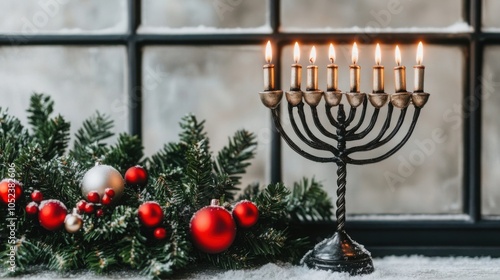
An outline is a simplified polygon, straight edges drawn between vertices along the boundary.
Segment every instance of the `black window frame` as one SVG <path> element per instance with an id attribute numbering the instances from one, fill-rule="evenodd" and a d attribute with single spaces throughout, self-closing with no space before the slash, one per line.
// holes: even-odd
<path id="1" fill-rule="evenodd" d="M 289 33 L 280 31 L 280 0 L 269 0 L 269 8 L 271 33 L 253 34 L 146 34 L 136 33 L 141 21 L 141 0 L 128 0 L 128 30 L 125 34 L 109 35 L 94 34 L 58 35 L 0 35 L 0 46 L 35 45 L 68 45 L 72 46 L 93 45 L 99 46 L 106 45 L 125 46 L 127 50 L 127 62 L 129 98 L 129 132 L 142 137 L 142 51 L 144 47 L 154 45 L 186 45 L 197 46 L 220 45 L 263 45 L 268 39 L 275 43 L 276 84 L 281 85 L 281 53 L 283 48 L 297 40 L 305 43 L 328 44 L 333 37 L 336 43 L 351 43 L 355 41 L 368 44 L 376 40 L 386 43 L 413 44 L 422 39 L 429 44 L 461 46 L 465 52 L 464 78 L 463 107 L 464 111 L 463 144 L 464 157 L 463 170 L 463 213 L 469 217 L 463 220 L 441 218 L 437 220 L 348 220 L 346 228 L 353 238 L 361 242 L 376 256 L 410 254 L 418 254 L 439 256 L 454 255 L 476 256 L 481 255 L 500 256 L 500 220 L 486 219 L 481 215 L 481 138 L 482 134 L 481 117 L 481 80 L 483 64 L 483 53 L 486 46 L 500 44 L 500 33 L 486 33 L 482 31 L 482 0 L 463 0 L 463 19 L 474 28 L 472 33 L 369 33 L 374 36 L 357 33 Z M 271 139 L 270 170 L 272 183 L 281 181 L 281 138 L 277 132 L 273 131 Z M 313 223 L 302 226 L 298 229 L 317 237 L 331 233 L 334 229 L 334 224 Z"/>

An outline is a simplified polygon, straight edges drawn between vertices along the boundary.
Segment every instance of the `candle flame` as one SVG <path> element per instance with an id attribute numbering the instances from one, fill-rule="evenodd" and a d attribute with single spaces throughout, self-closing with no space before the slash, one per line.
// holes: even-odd
<path id="1" fill-rule="evenodd" d="M 298 42 L 296 42 L 294 47 L 294 51 L 293 56 L 295 64 L 296 63 L 298 63 L 300 59 L 300 51 L 299 47 Z"/>
<path id="2" fill-rule="evenodd" d="M 401 53 L 398 45 L 396 45 L 395 56 L 396 63 L 399 67 L 401 64 Z"/>
<path id="3" fill-rule="evenodd" d="M 352 64 L 356 64 L 358 60 L 358 50 L 356 42 L 353 44 L 352 53 Z"/>
<path id="4" fill-rule="evenodd" d="M 311 50 L 309 60 L 311 64 L 314 64 L 316 59 L 316 50 L 314 45 Z"/>
<path id="5" fill-rule="evenodd" d="M 330 44 L 329 49 L 329 59 L 333 65 L 334 61 L 335 63 L 336 55 L 335 50 L 333 44 Z"/>
<path id="6" fill-rule="evenodd" d="M 272 49 L 270 41 L 268 41 L 266 46 L 265 55 L 265 60 L 266 60 L 268 64 L 270 64 L 272 60 Z"/>
<path id="7" fill-rule="evenodd" d="M 423 46 L 422 42 L 419 42 L 417 50 L 416 60 L 418 65 L 421 65 L 423 61 Z"/>
<path id="8" fill-rule="evenodd" d="M 375 56 L 375 61 L 377 65 L 380 65 L 381 61 L 381 51 L 380 46 L 377 42 Z"/>

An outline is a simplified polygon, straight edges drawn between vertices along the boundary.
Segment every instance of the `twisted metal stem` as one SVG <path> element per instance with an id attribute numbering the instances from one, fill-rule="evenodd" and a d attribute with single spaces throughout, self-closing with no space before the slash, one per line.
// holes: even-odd
<path id="1" fill-rule="evenodd" d="M 340 161 L 336 163 L 338 167 L 337 172 L 337 199 L 336 204 L 337 208 L 336 212 L 337 224 L 337 231 L 339 232 L 343 230 L 345 225 L 345 220 L 346 210 L 345 205 L 346 183 L 346 164 L 343 159 L 346 148 L 346 141 L 345 137 L 346 133 L 346 118 L 344 109 L 342 104 L 340 104 L 337 114 L 337 118 L 340 125 L 337 129 L 337 134 L 339 139 L 337 144 L 337 148 L 339 152 Z"/>

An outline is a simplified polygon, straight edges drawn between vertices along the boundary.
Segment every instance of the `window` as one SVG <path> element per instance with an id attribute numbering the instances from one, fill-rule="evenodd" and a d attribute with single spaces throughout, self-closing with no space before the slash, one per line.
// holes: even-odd
<path id="1" fill-rule="evenodd" d="M 4 103 L 22 119 L 31 92 L 35 90 L 51 93 L 56 102 L 56 109 L 76 125 L 96 110 L 109 114 L 115 121 L 117 132 L 127 130 L 142 137 L 147 154 L 151 154 L 165 142 L 176 139 L 178 122 L 181 116 L 191 111 L 206 121 L 214 150 L 220 148 L 235 129 L 245 128 L 256 133 L 260 144 L 257 158 L 244 180 L 266 182 L 283 180 L 288 184 L 304 176 L 314 176 L 323 181 L 328 191 L 334 196 L 335 166 L 309 162 L 291 151 L 272 128 L 269 111 L 261 105 L 257 94 L 262 88 L 263 44 L 270 39 L 275 47 L 274 58 L 279 86 L 288 89 L 292 42 L 301 42 L 302 57 L 306 57 L 312 44 L 317 46 L 320 84 L 324 85 L 327 45 L 334 42 L 338 53 L 340 88 L 347 89 L 350 45 L 356 41 L 360 47 L 361 91 L 368 92 L 375 43 L 381 43 L 386 74 L 387 93 L 392 90 L 393 47 L 400 44 L 410 80 L 417 41 L 425 43 L 426 91 L 432 94 L 412 137 L 404 148 L 388 160 L 372 166 L 349 166 L 347 189 L 348 229 L 352 236 L 370 249 L 375 255 L 416 253 L 446 255 L 450 253 L 500 255 L 498 232 L 500 228 L 499 147 L 497 139 L 500 135 L 498 123 L 500 55 L 500 22 L 496 16 L 499 4 L 493 0 L 417 0 L 349 1 L 263 0 L 162 1 L 158 0 L 66 1 L 41 1 L 35 5 L 22 2 L 1 2 L 0 10 L 1 95 Z M 330 233 L 333 225 L 313 224 L 301 228 L 306 231 Z"/>

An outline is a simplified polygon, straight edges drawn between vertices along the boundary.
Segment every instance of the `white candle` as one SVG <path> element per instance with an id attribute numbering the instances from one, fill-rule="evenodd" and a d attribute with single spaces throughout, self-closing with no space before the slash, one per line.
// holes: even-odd
<path id="1" fill-rule="evenodd" d="M 417 65 L 414 66 L 414 92 L 423 92 L 424 90 L 424 76 L 425 66 L 422 65 L 423 59 L 423 46 L 421 41 L 418 45 L 416 59 Z"/>
<path id="2" fill-rule="evenodd" d="M 310 60 L 311 65 L 307 66 L 307 77 L 306 90 L 317 90 L 318 88 L 318 66 L 314 65 L 316 58 L 316 50 L 314 46 L 313 46 L 311 50 L 310 55 L 309 62 Z"/>
<path id="3" fill-rule="evenodd" d="M 381 52 L 380 45 L 378 44 L 376 45 L 375 60 L 376 64 L 373 68 L 373 92 L 376 93 L 383 93 L 384 91 L 384 66 L 380 65 L 381 63 Z"/>
<path id="4" fill-rule="evenodd" d="M 335 57 L 336 59 L 335 50 L 333 44 L 330 44 L 329 51 L 329 59 L 331 63 L 327 65 L 327 90 L 330 91 L 337 91 L 338 89 L 338 67 L 335 63 Z"/>
<path id="5" fill-rule="evenodd" d="M 266 46 L 265 58 L 267 63 L 263 67 L 264 87 L 265 92 L 266 91 L 271 91 L 275 89 L 275 80 L 274 75 L 275 73 L 274 68 L 274 64 L 271 64 L 272 58 L 272 50 L 270 41 L 269 40 Z"/>
<path id="6" fill-rule="evenodd" d="M 350 92 L 360 92 L 360 66 L 356 65 L 358 60 L 358 51 L 357 44 L 355 43 L 353 44 L 352 53 L 352 65 L 350 65 Z"/>
<path id="7" fill-rule="evenodd" d="M 291 81 L 290 90 L 300 90 L 301 86 L 301 76 L 302 66 L 298 63 L 300 59 L 300 51 L 298 43 L 296 41 L 294 48 L 294 56 L 293 54 L 294 60 L 294 64 L 291 65 Z"/>
<path id="8" fill-rule="evenodd" d="M 395 57 L 396 62 L 397 66 L 395 68 L 394 66 L 395 82 L 395 92 L 406 92 L 406 67 L 401 65 L 401 54 L 398 46 L 396 46 Z"/>

